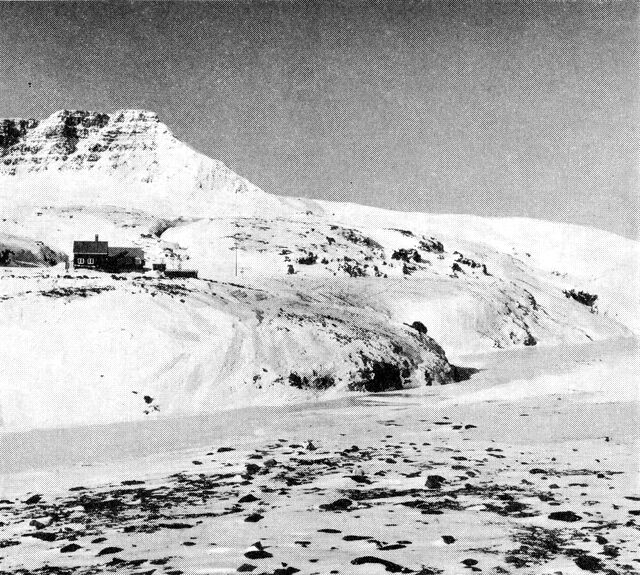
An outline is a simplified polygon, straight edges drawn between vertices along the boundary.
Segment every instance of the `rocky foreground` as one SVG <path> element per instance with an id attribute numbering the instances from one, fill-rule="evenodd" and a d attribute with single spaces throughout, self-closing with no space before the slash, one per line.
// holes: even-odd
<path id="1" fill-rule="evenodd" d="M 435 389 L 429 399 L 401 392 L 295 408 L 248 410 L 216 416 L 209 421 L 187 419 L 136 431 L 137 442 L 117 463 L 110 461 L 117 439 L 100 437 L 113 431 L 61 431 L 56 440 L 39 438 L 45 469 L 31 469 L 17 456 L 16 465 L 25 471 L 3 474 L 4 496 L 1 502 L 0 573 L 45 574 L 135 573 L 139 574 L 246 573 L 266 574 L 385 573 L 588 573 L 627 574 L 639 572 L 640 493 L 638 489 L 637 436 L 637 402 L 593 402 L 587 395 L 569 396 L 562 392 L 512 401 L 452 402 L 454 385 Z M 57 458 L 50 451 L 57 442 L 66 444 L 65 465 L 45 467 Z M 29 439 L 6 435 L 2 454 L 16 445 L 28 450 Z M 72 436 L 86 451 L 73 457 Z M 169 444 L 150 448 L 162 433 Z M 94 444 L 96 452 L 91 456 L 86 445 Z M 132 431 L 124 428 L 118 432 L 123 438 Z"/>

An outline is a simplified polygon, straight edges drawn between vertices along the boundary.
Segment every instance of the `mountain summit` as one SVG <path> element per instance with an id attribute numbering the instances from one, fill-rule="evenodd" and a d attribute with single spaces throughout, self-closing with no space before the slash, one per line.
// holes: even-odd
<path id="1" fill-rule="evenodd" d="M 154 112 L 143 110 L 119 110 L 110 114 L 94 111 L 62 110 L 41 121 L 30 119 L 0 119 L 0 197 L 12 204 L 53 204 L 58 205 L 81 204 L 100 204 L 142 209 L 165 214 L 218 215 L 236 212 L 240 202 L 245 213 L 262 212 L 270 206 L 277 210 L 283 205 L 276 197 L 268 195 L 220 162 L 197 152 L 178 140 Z"/>

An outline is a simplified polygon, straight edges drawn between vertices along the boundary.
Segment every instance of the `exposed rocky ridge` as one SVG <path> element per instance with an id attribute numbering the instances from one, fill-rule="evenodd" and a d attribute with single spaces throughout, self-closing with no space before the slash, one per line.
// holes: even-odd
<path id="1" fill-rule="evenodd" d="M 198 153 L 175 138 L 167 126 L 159 121 L 157 114 L 143 110 L 121 110 L 110 114 L 76 110 L 62 110 L 41 121 L 30 119 L 0 120 L 0 198 L 12 205 L 49 205 L 90 204 L 145 208 L 157 213 L 177 215 L 206 214 L 235 211 L 239 198 L 246 204 L 253 205 L 257 210 L 281 205 L 276 198 L 265 193 L 218 161 Z"/>
<path id="2" fill-rule="evenodd" d="M 53 266 L 57 264 L 68 260 L 68 255 L 52 249 L 41 241 L 36 240 L 29 238 L 13 236 L 0 232 L 0 267 L 23 267 L 46 266 Z"/>

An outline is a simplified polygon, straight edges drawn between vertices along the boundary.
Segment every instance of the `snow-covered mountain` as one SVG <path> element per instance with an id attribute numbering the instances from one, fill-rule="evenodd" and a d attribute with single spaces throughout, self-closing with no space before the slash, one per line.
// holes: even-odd
<path id="1" fill-rule="evenodd" d="M 129 208 L 143 208 L 156 214 L 201 215 L 236 213 L 239 203 L 243 209 L 263 213 L 266 208 L 278 209 L 282 202 L 264 192 L 217 161 L 200 154 L 175 138 L 166 125 L 160 122 L 155 113 L 142 110 L 121 110 L 110 114 L 94 112 L 61 110 L 42 121 L 31 119 L 7 119 L 0 121 L 0 202 L 12 205 L 85 205 L 106 204 Z"/>
<path id="2" fill-rule="evenodd" d="M 107 421 L 330 396 L 347 391 L 421 387 L 460 379 L 466 372 L 450 365 L 466 354 L 509 347 L 554 345 L 632 336 L 640 329 L 639 243 L 600 230 L 533 220 L 402 213 L 355 205 L 287 198 L 267 194 L 223 165 L 183 145 L 152 112 L 127 110 L 109 114 L 63 110 L 44 120 L 7 120 L 0 122 L 0 244 L 29 243 L 34 254 L 45 246 L 60 257 L 32 260 L 52 265 L 71 253 L 73 239 L 100 237 L 114 244 L 143 247 L 147 262 L 198 268 L 201 280 L 164 280 L 152 274 L 120 276 L 47 268 L 17 272 L 11 267 L 0 268 L 0 327 L 13 344 L 0 348 L 3 424 L 12 427 Z M 594 307 L 580 300 L 580 291 L 599 296 Z M 56 389 L 57 407 L 51 409 L 51 389 Z"/>

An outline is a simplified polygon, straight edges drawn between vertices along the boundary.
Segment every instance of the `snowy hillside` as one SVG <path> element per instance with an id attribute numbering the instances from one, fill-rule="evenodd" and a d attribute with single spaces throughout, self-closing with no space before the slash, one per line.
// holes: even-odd
<path id="1" fill-rule="evenodd" d="M 4 210 L 10 206 L 107 204 L 128 208 L 143 208 L 158 214 L 202 214 L 235 212 L 238 202 L 259 212 L 270 206 L 276 211 L 281 202 L 265 193 L 221 163 L 196 152 L 175 138 L 165 124 L 161 123 L 155 113 L 141 110 L 120 110 L 111 114 L 61 110 L 43 121 L 10 119 L 0 121 L 0 200 Z"/>
<path id="2" fill-rule="evenodd" d="M 575 344 L 632 336 L 640 330 L 639 243 L 598 230 L 532 220 L 401 213 L 354 205 L 284 198 L 265 193 L 217 161 L 201 155 L 177 140 L 152 112 L 127 110 L 109 114 L 62 111 L 43 121 L 0 121 L 0 251 L 22 246 L 25 261 L 43 266 L 29 271 L 0 266 L 0 328 L 12 345 L 0 347 L 2 424 L 7 428 L 48 426 L 124 420 L 213 410 L 251 404 L 277 404 L 358 391 L 421 387 L 458 380 L 466 373 L 448 364 L 467 354 L 510 348 Z M 142 247 L 147 263 L 198 269 L 200 280 L 165 280 L 153 273 L 116 276 L 50 267 L 71 255 L 73 240 L 93 238 L 96 233 L 112 244 Z M 594 306 L 578 300 L 580 291 L 597 297 Z M 16 257 L 5 265 L 21 265 Z"/>

